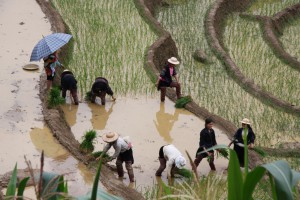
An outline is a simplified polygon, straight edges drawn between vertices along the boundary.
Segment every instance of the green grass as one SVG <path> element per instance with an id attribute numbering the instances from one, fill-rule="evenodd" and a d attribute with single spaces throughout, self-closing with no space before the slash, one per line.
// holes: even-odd
<path id="1" fill-rule="evenodd" d="M 85 94 L 90 89 L 95 77 L 102 76 L 107 77 L 114 92 L 119 95 L 129 95 L 152 94 L 156 91 L 154 86 L 150 81 L 143 67 L 145 49 L 155 41 L 156 36 L 142 19 L 139 15 L 133 1 L 104 0 L 100 1 L 96 0 L 85 1 L 75 0 L 54 0 L 53 2 L 67 24 L 74 39 L 74 51 L 68 67 L 73 71 L 77 78 L 81 94 Z"/>
<path id="2" fill-rule="evenodd" d="M 291 20 L 291 22 L 285 27 L 283 31 L 283 35 L 280 38 L 281 41 L 285 50 L 291 55 L 295 57 L 300 61 L 300 47 L 299 49 L 300 43 L 300 38 L 299 31 L 300 33 L 300 28 L 299 23 L 300 25 L 300 19 L 295 19 L 297 20 Z"/>
<path id="3" fill-rule="evenodd" d="M 241 18 L 237 15 L 233 15 L 229 18 L 229 22 L 226 27 L 224 41 L 225 45 L 228 49 L 228 52 L 244 75 L 253 80 L 256 84 L 277 97 L 278 98 L 295 105 L 300 106 L 300 94 L 297 89 L 300 88 L 300 73 L 288 65 L 284 63 L 275 56 L 272 50 L 263 39 L 262 32 L 258 22 L 251 21 Z M 296 41 L 296 38 L 292 39 Z"/>
<path id="4" fill-rule="evenodd" d="M 256 144 L 260 146 L 278 146 L 281 142 L 298 140 L 300 136 L 299 132 L 300 128 L 300 119 L 290 114 L 271 108 L 249 94 L 234 81 L 230 77 L 222 64 L 211 51 L 206 39 L 204 29 L 204 21 L 205 15 L 211 4 L 216 1 L 210 0 L 206 0 L 202 1 L 192 0 L 185 4 L 173 6 L 161 9 L 158 18 L 161 23 L 172 35 L 178 47 L 179 55 L 182 61 L 178 72 L 182 87 L 183 94 L 190 95 L 197 104 L 206 108 L 211 112 L 220 116 L 240 126 L 239 121 L 244 117 L 250 118 L 253 124 L 253 128 L 256 135 Z M 275 59 L 276 64 L 281 62 L 267 49 L 267 45 L 263 43 L 260 31 L 258 25 L 253 22 L 247 22 L 241 27 L 237 27 L 234 21 L 242 21 L 236 18 L 229 20 L 225 26 L 226 30 L 224 38 L 226 48 L 242 57 L 233 56 L 233 59 L 243 63 L 247 58 L 258 65 L 248 66 L 251 73 L 262 73 L 262 70 L 269 69 L 266 73 L 269 76 L 273 76 L 272 65 L 264 66 L 270 63 L 270 59 Z M 292 77 L 299 76 L 299 72 L 294 72 L 290 67 L 285 66 L 286 71 L 282 75 L 276 75 L 264 81 L 271 84 L 264 86 L 271 88 L 275 91 L 281 92 L 282 98 L 291 101 L 299 102 L 299 94 L 294 87 L 298 87 L 298 81 L 293 82 L 291 81 L 285 82 L 290 74 Z M 208 56 L 210 63 L 204 64 L 195 61 L 192 56 L 193 52 L 197 49 L 202 49 Z M 257 58 L 255 57 L 257 48 L 264 50 L 268 53 L 268 59 L 264 54 Z M 247 34 L 253 30 L 252 37 L 247 38 Z M 278 73 L 282 73 L 281 69 L 277 69 Z M 250 78 L 248 71 L 245 75 Z M 278 90 L 283 85 L 283 89 Z"/>
<path id="5" fill-rule="evenodd" d="M 285 8 L 300 2 L 297 0 L 283 0 L 285 1 L 279 0 L 255 0 L 254 2 L 248 10 L 247 12 L 252 14 L 259 15 L 272 16 L 278 12 L 282 11 Z"/>

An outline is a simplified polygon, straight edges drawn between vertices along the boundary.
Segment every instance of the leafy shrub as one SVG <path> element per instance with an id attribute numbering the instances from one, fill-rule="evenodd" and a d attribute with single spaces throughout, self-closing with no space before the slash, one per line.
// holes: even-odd
<path id="1" fill-rule="evenodd" d="M 60 89 L 58 87 L 55 87 L 51 88 L 51 89 L 49 93 L 48 100 L 48 105 L 51 109 L 52 108 L 65 103 L 65 99 L 62 97 L 61 97 L 60 93 Z"/>

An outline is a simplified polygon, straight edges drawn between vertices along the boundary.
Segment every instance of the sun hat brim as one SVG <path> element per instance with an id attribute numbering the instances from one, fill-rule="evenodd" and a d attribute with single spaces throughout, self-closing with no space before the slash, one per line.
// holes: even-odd
<path id="1" fill-rule="evenodd" d="M 168 62 L 172 64 L 177 65 L 180 63 L 176 58 L 176 60 L 172 60 L 172 58 L 171 58 L 167 60 L 169 61 Z"/>
<path id="2" fill-rule="evenodd" d="M 117 140 L 119 136 L 117 133 L 113 132 L 114 134 L 114 136 L 112 137 L 108 137 L 108 135 L 106 135 L 110 133 L 107 133 L 106 133 L 102 135 L 102 137 L 103 141 L 108 143 L 113 142 Z"/>
<path id="3" fill-rule="evenodd" d="M 251 124 L 249 120 L 243 119 L 244 120 L 240 121 L 242 124 L 246 124 L 250 125 Z"/>

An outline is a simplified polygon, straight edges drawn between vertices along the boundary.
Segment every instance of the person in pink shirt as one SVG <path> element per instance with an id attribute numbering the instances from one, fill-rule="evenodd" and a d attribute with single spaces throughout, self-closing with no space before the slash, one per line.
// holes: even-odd
<path id="1" fill-rule="evenodd" d="M 177 65 L 180 63 L 175 57 L 172 57 L 168 59 L 168 61 L 167 65 L 163 68 L 157 81 L 156 84 L 158 90 L 161 90 L 161 102 L 163 102 L 165 101 L 166 89 L 168 87 L 175 87 L 176 89 L 176 91 L 177 99 L 181 98 L 181 88 L 177 74 L 175 67 Z M 176 78 L 175 79 L 175 81 L 172 80 L 172 77 Z"/>

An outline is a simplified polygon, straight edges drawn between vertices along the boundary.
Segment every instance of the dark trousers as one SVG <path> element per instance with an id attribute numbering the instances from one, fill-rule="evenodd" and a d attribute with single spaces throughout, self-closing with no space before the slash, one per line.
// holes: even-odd
<path id="1" fill-rule="evenodd" d="M 97 96 L 101 99 L 101 104 L 104 105 L 105 105 L 105 101 L 106 93 L 105 91 L 100 91 L 102 92 L 98 93 L 97 94 L 92 92 L 91 102 L 94 103 L 95 103 L 95 100 Z"/>
<path id="2" fill-rule="evenodd" d="M 77 89 L 70 89 L 70 92 L 73 98 L 75 104 L 78 105 L 78 100 Z M 66 96 L 67 89 L 62 88 L 62 97 L 65 98 Z"/>
<path id="3" fill-rule="evenodd" d="M 124 161 L 125 163 L 125 167 L 127 170 L 129 176 L 130 182 L 134 182 L 134 176 L 133 169 L 132 165 L 134 161 L 133 156 L 132 149 L 130 149 L 126 151 L 122 153 L 121 152 L 117 158 L 116 163 L 116 165 L 119 178 L 124 176 L 123 163 Z"/>
<path id="4" fill-rule="evenodd" d="M 196 169 L 193 170 L 196 172 L 198 166 L 202 160 L 204 158 L 208 156 L 205 154 L 198 154 L 195 159 L 194 162 Z M 216 169 L 214 163 L 214 154 L 212 154 L 209 164 L 210 168 L 215 171 Z"/>
<path id="5" fill-rule="evenodd" d="M 178 100 L 181 96 L 181 87 L 179 83 L 175 82 L 171 82 L 170 86 L 168 87 L 174 87 L 176 88 L 176 92 L 177 98 Z M 166 91 L 167 87 L 162 87 L 160 88 L 161 92 L 161 101 L 163 102 L 165 101 Z"/>
<path id="6" fill-rule="evenodd" d="M 244 148 L 237 145 L 234 145 L 234 149 L 237 154 L 237 156 L 239 161 L 240 167 L 244 167 Z"/>
<path id="7" fill-rule="evenodd" d="M 158 170 L 157 170 L 155 175 L 157 176 L 161 176 L 162 172 L 165 170 L 167 161 L 164 157 L 163 151 L 163 147 L 165 146 L 162 146 L 159 151 L 159 158 L 160 166 Z M 171 175 L 173 178 L 175 170 L 175 165 L 173 165 L 171 171 Z"/>

